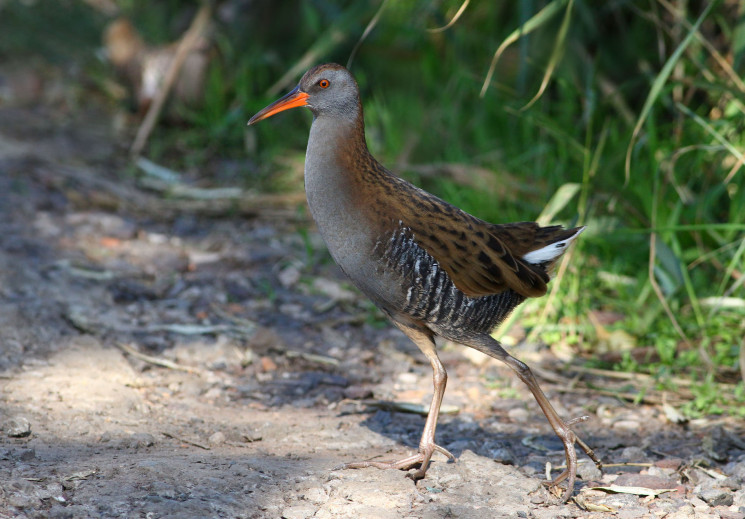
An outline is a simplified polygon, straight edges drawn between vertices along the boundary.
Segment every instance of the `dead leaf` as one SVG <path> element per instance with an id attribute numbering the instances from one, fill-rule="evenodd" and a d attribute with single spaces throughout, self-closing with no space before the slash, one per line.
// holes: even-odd
<path id="1" fill-rule="evenodd" d="M 578 495 L 573 497 L 573 501 L 582 509 L 587 511 L 596 512 L 615 512 L 615 509 L 603 504 L 598 504 L 590 502 L 580 495 Z"/>
<path id="2" fill-rule="evenodd" d="M 611 485 L 606 487 L 590 487 L 594 490 L 599 490 L 612 493 L 620 493 L 637 495 L 642 496 L 651 496 L 655 497 L 661 494 L 670 492 L 674 492 L 678 489 L 654 489 L 642 487 Z"/>

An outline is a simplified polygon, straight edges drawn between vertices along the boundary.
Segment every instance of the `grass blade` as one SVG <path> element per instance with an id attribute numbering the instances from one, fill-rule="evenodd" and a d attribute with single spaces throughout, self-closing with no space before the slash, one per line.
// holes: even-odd
<path id="1" fill-rule="evenodd" d="M 535 95 L 521 110 L 526 110 L 532 106 L 542 95 L 546 88 L 556 66 L 560 60 L 563 53 L 566 37 L 571 19 L 571 13 L 573 4 L 573 0 L 569 0 L 561 26 L 555 42 L 551 56 L 538 91 Z"/>
<path id="2" fill-rule="evenodd" d="M 351 52 L 348 60 L 346 66 L 349 69 L 358 50 L 361 45 L 377 24 L 380 18 L 388 3 L 388 0 L 383 0 L 378 10 L 374 16 L 370 21 L 363 32 L 358 41 L 355 45 Z"/>
<path id="3" fill-rule="evenodd" d="M 554 219 L 555 215 L 565 207 L 580 189 L 581 185 L 578 183 L 565 183 L 556 191 L 537 219 L 536 222 L 543 226 L 547 225 Z"/>
<path id="4" fill-rule="evenodd" d="M 683 53 L 694 38 L 699 27 L 706 18 L 714 6 L 718 4 L 718 0 L 708 3 L 708 4 L 695 23 L 688 32 L 683 40 L 668 59 L 654 81 L 646 99 L 633 131 L 627 148 L 625 164 L 625 183 L 628 184 L 630 177 L 631 153 L 638 136 L 644 123 L 647 119 L 653 106 L 657 100 L 673 69 Z"/>
<path id="5" fill-rule="evenodd" d="M 443 32 L 453 26 L 461 16 L 467 7 L 471 0 L 465 0 L 461 6 L 451 20 L 444 26 L 437 28 L 427 29 L 428 32 L 435 33 Z"/>
<path id="6" fill-rule="evenodd" d="M 540 27 L 558 13 L 567 0 L 554 0 L 522 25 L 507 36 L 497 49 L 493 57 L 479 96 L 483 98 L 490 83 L 497 63 L 505 49 L 521 37 Z"/>
<path id="7" fill-rule="evenodd" d="M 677 108 L 690 117 L 723 146 L 740 162 L 745 162 L 745 155 L 741 152 L 705 120 L 685 106 L 679 102 L 675 104 Z"/>

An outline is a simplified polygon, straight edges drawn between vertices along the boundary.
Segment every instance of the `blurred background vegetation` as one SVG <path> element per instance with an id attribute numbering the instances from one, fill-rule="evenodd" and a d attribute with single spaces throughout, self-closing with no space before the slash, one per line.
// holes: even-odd
<path id="1" fill-rule="evenodd" d="M 225 0 L 212 5 L 210 64 L 204 78 L 203 101 L 196 106 L 176 104 L 177 120 L 159 124 L 143 154 L 201 184 L 234 185 L 275 192 L 300 190 L 303 157 L 311 114 L 296 110 L 249 129 L 248 117 L 293 86 L 307 65 L 331 61 L 349 64 L 361 87 L 369 146 L 379 160 L 404 177 L 480 217 L 493 222 L 531 220 L 588 226 L 548 297 L 523 306 L 519 317 L 534 338 L 547 343 L 560 358 L 581 357 L 592 367 L 649 374 L 658 387 L 686 387 L 695 396 L 683 410 L 690 416 L 724 412 L 745 415 L 745 353 L 745 190 L 743 183 L 745 100 L 745 4 L 738 1 L 615 0 L 600 2 L 576 0 L 462 1 Z M 0 1 L 0 59 L 51 68 L 80 82 L 78 107 L 94 97 L 119 108 L 132 104 L 110 88 L 113 71 L 101 50 L 103 29 L 117 16 L 127 16 L 149 46 L 176 41 L 188 27 L 200 3 L 172 0 Z M 288 81 L 277 83 L 294 66 L 295 73 Z"/>

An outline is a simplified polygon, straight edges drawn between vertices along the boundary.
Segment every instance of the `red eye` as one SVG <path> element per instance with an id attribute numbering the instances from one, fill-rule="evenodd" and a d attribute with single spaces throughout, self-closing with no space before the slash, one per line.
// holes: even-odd
<path id="1" fill-rule="evenodd" d="M 319 86 L 324 89 L 329 87 L 330 86 L 330 82 L 326 79 L 321 79 L 318 83 Z"/>

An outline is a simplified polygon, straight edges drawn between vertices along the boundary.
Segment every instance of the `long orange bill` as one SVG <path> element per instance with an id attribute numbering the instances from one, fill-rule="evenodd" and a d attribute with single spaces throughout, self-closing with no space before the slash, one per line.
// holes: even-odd
<path id="1" fill-rule="evenodd" d="M 251 125 L 266 118 L 270 117 L 278 113 L 292 108 L 306 106 L 307 102 L 308 94 L 299 90 L 299 85 L 297 87 L 281 98 L 260 111 L 249 120 L 248 125 Z"/>

